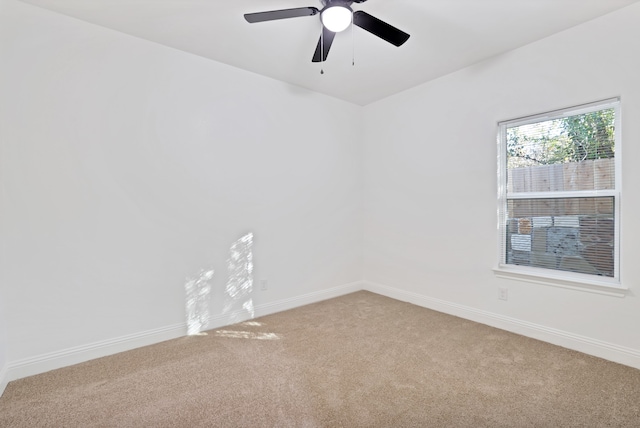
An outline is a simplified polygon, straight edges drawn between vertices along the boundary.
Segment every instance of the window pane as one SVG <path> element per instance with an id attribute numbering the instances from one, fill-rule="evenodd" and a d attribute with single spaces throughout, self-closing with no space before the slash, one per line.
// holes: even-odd
<path id="1" fill-rule="evenodd" d="M 615 144 L 614 130 L 615 109 L 610 108 L 583 114 L 506 128 L 507 163 L 507 192 L 543 192 L 615 189 L 614 170 Z"/>
<path id="2" fill-rule="evenodd" d="M 506 248 L 506 264 L 576 272 L 609 277 L 614 277 L 614 250 L 615 246 L 614 197 L 587 198 L 512 199 L 507 201 Z"/>

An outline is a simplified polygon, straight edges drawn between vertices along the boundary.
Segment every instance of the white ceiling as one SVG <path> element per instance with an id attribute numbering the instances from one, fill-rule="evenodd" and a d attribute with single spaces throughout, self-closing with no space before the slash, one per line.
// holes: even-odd
<path id="1" fill-rule="evenodd" d="M 373 0 L 353 5 L 353 10 L 362 10 L 410 34 L 410 38 L 402 47 L 396 47 L 357 27 L 337 35 L 326 62 L 322 64 L 310 62 L 321 30 L 319 15 L 251 24 L 243 19 L 245 13 L 310 6 L 322 8 L 319 0 L 23 0 L 28 3 L 125 33 L 358 104 L 365 105 L 495 55 L 524 45 L 636 2 L 640 0 Z M 355 67 L 351 62 L 355 52 Z"/>

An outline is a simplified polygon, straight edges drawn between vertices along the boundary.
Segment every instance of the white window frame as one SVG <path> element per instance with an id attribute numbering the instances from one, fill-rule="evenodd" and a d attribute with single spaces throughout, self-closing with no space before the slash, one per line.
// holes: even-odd
<path id="1" fill-rule="evenodd" d="M 620 277 L 620 219 L 621 171 L 621 106 L 620 97 L 605 100 L 562 109 L 531 116 L 503 121 L 498 123 L 498 237 L 498 266 L 492 270 L 498 277 L 593 292 L 624 297 L 628 288 L 623 286 Z M 582 114 L 612 108 L 615 112 L 615 155 L 614 159 L 615 171 L 615 189 L 578 191 L 511 193 L 507 195 L 507 128 Z M 608 277 L 534 267 L 506 264 L 505 244 L 507 237 L 506 226 L 507 200 L 545 198 L 588 197 L 606 197 L 614 197 L 614 277 Z"/>

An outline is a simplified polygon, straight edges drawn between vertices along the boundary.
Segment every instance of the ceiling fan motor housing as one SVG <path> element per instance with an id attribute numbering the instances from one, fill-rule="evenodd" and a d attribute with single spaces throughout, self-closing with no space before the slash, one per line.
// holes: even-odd
<path id="1" fill-rule="evenodd" d="M 323 10 L 329 7 L 334 6 L 344 6 L 348 7 L 353 3 L 361 3 L 367 0 L 320 0 L 320 1 L 324 7 Z"/>

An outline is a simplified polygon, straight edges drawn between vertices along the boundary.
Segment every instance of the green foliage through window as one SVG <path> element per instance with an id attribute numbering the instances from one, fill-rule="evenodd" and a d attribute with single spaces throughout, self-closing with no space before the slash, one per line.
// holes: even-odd
<path id="1" fill-rule="evenodd" d="M 614 126 L 615 112 L 614 108 L 610 108 L 588 113 L 507 128 L 507 145 L 508 169 L 531 166 L 558 164 L 599 159 L 613 158 L 615 153 L 614 134 Z"/>

